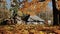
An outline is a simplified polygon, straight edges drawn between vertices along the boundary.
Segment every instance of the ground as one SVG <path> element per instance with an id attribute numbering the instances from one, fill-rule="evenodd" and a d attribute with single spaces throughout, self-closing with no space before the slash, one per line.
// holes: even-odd
<path id="1" fill-rule="evenodd" d="M 48 26 L 37 24 L 39 25 L 29 24 L 30 25 L 22 24 L 17 24 L 15 25 L 8 25 L 0 26 L 0 34 L 60 34 L 60 27 L 58 26 Z"/>

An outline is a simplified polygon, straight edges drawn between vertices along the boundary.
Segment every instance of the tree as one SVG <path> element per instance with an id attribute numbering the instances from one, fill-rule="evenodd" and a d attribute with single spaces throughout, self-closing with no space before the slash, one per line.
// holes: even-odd
<path id="1" fill-rule="evenodd" d="M 59 17 L 58 19 L 58 13 L 60 16 L 59 11 L 56 6 L 56 1 L 54 0 L 52 0 L 53 8 L 53 13 L 54 21 L 53 25 L 58 25 L 59 24 L 58 21 Z"/>
<path id="2" fill-rule="evenodd" d="M 10 0 L 12 1 L 11 4 L 12 9 L 9 9 L 12 11 L 13 10 L 12 18 L 14 19 L 14 23 L 17 23 L 16 19 L 17 13 L 19 6 L 18 2 L 16 1 L 18 0 Z"/>
<path id="3" fill-rule="evenodd" d="M 5 20 L 10 18 L 10 12 L 5 8 L 7 8 L 6 5 L 6 0 L 0 0 L 0 6 L 1 4 L 0 9 L 0 24 Z"/>

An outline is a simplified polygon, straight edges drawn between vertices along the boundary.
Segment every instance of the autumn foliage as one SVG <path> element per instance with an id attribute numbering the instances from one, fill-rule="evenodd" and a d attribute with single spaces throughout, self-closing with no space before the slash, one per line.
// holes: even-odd
<path id="1" fill-rule="evenodd" d="M 59 31 L 60 27 L 58 26 L 42 26 L 38 24 L 39 25 L 28 24 L 30 25 L 22 24 L 18 24 L 14 25 L 10 25 L 8 26 L 9 25 L 1 26 L 0 27 L 0 34 L 3 34 L 1 33 L 6 34 L 51 34 L 49 33 L 53 34 L 54 33 L 55 34 L 57 34 L 55 33 L 60 34 L 60 29 Z"/>
<path id="2" fill-rule="evenodd" d="M 33 0 L 30 2 L 26 1 L 21 3 L 24 4 L 22 8 L 19 9 L 19 11 L 21 11 L 25 14 L 36 15 L 34 14 L 39 14 L 43 8 L 44 12 L 45 11 L 47 7 L 46 7 L 50 1 L 51 0 L 47 0 L 43 2 L 39 2 L 38 0 Z"/>

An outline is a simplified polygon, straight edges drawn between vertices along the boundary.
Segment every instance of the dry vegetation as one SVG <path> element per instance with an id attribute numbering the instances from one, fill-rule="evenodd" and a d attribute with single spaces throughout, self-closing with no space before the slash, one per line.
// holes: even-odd
<path id="1" fill-rule="evenodd" d="M 10 12 L 8 10 L 1 8 L 0 9 L 0 23 L 5 19 L 11 18 L 10 17 Z"/>
<path id="2" fill-rule="evenodd" d="M 38 24 L 39 25 L 28 24 L 30 25 L 26 24 L 28 25 L 24 24 L 17 24 L 15 25 L 10 25 L 0 26 L 0 34 L 60 34 L 60 32 L 59 28 L 60 30 L 59 26 L 43 26 L 45 25 L 42 26 Z"/>

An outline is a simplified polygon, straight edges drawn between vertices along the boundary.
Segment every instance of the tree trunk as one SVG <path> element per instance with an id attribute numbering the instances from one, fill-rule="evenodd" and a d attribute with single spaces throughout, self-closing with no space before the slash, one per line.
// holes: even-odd
<path id="1" fill-rule="evenodd" d="M 53 5 L 53 18 L 54 16 L 53 21 L 54 19 L 53 25 L 58 25 L 58 11 L 56 7 L 56 3 L 55 0 L 52 0 L 52 5 L 53 3 L 52 7 Z"/>
<path id="2" fill-rule="evenodd" d="M 58 15 L 59 19 L 58 17 L 59 21 L 59 26 L 60 24 L 60 9 L 58 12 L 59 16 Z"/>

